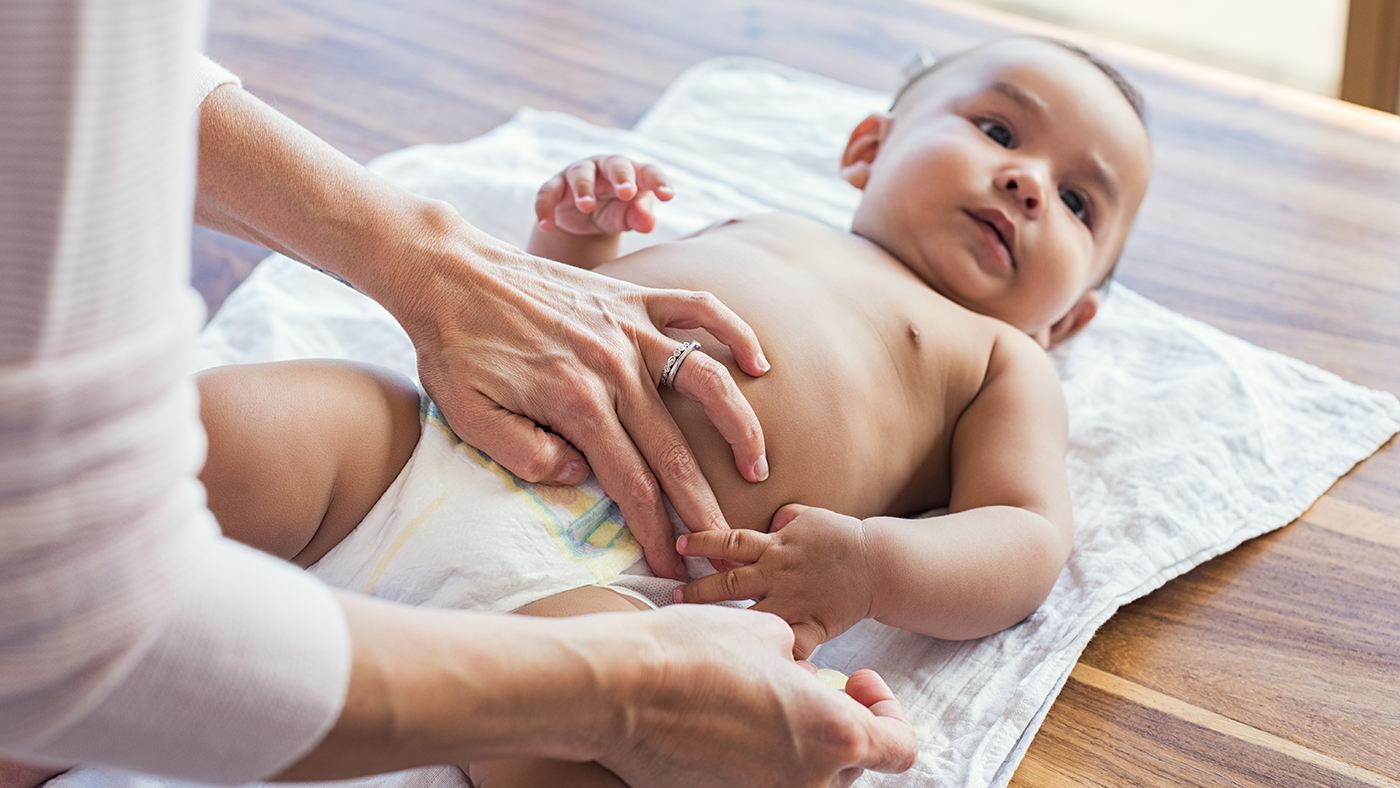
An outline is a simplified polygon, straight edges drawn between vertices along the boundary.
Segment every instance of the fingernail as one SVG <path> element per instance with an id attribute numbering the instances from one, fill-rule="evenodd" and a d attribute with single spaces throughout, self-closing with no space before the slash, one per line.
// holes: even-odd
<path id="1" fill-rule="evenodd" d="M 589 468 L 585 463 L 577 459 L 572 459 L 567 462 L 562 471 L 559 480 L 561 484 L 577 484 L 583 482 L 587 477 L 589 473 Z"/>
<path id="2" fill-rule="evenodd" d="M 769 476 L 769 467 L 766 454 L 761 456 L 752 469 L 752 476 L 755 481 L 765 481 Z"/>
<path id="3" fill-rule="evenodd" d="M 674 572 L 676 579 L 685 580 L 687 576 L 686 568 L 683 559 L 678 558 L 674 567 Z"/>
<path id="4" fill-rule="evenodd" d="M 681 587 L 677 587 L 673 594 L 673 604 L 680 604 L 684 602 L 683 595 L 683 591 Z"/>
<path id="5" fill-rule="evenodd" d="M 682 535 L 677 539 L 676 546 L 678 551 L 683 552 L 685 551 L 688 541 L 688 535 Z"/>
<path id="6" fill-rule="evenodd" d="M 759 366 L 762 371 L 766 372 L 770 370 L 771 366 L 764 355 L 761 352 L 757 360 Z"/>

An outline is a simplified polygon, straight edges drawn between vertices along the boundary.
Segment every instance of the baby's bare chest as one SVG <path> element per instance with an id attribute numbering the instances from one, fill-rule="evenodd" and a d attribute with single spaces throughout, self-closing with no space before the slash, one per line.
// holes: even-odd
<path id="1" fill-rule="evenodd" d="M 948 452 L 957 418 L 976 395 L 986 371 L 994 335 L 991 324 L 946 300 L 876 248 L 839 237 L 777 237 L 759 232 L 758 244 L 736 232 L 736 237 L 657 248 L 646 263 L 644 284 L 709 290 L 754 328 L 773 369 L 755 379 L 739 370 L 724 347 L 703 331 L 690 332 L 714 357 L 726 363 L 762 424 L 771 468 L 770 480 L 754 486 L 734 472 L 729 448 L 697 405 L 669 392 L 665 400 L 691 444 L 732 524 L 764 528 L 773 511 L 788 501 L 820 506 L 853 515 L 903 514 L 947 503 L 949 485 Z"/>

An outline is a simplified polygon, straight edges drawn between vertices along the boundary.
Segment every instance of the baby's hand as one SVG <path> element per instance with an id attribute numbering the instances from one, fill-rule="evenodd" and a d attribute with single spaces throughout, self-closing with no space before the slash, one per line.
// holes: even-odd
<path id="1" fill-rule="evenodd" d="M 675 195 L 670 182 L 657 165 L 637 164 L 622 155 L 593 156 L 576 162 L 546 182 L 538 191 L 535 207 L 540 230 L 547 232 L 555 228 L 575 236 L 609 235 L 631 230 L 648 234 L 654 228 L 653 197 L 667 202 Z"/>
<path id="2" fill-rule="evenodd" d="M 805 659 L 816 646 L 831 639 L 872 614 L 873 595 L 861 520 L 823 509 L 789 503 L 774 515 L 770 534 L 744 529 L 698 532 L 682 536 L 676 545 L 680 553 L 743 564 L 736 568 L 702 578 L 677 589 L 676 602 L 699 603 L 749 599 L 758 601 L 753 609 L 776 614 L 788 622 L 795 634 L 794 658 Z"/>

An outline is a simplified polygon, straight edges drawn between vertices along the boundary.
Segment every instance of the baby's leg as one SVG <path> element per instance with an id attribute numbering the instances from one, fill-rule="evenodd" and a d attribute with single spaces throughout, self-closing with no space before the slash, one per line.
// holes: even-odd
<path id="1" fill-rule="evenodd" d="M 31 766 L 22 763 L 0 759 L 0 788 L 33 788 L 62 773 L 67 770 Z"/>
<path id="2" fill-rule="evenodd" d="M 626 783 L 598 763 L 582 763 L 536 759 L 501 760 L 472 763 L 465 770 L 476 788 L 521 788 L 563 786 L 574 788 L 626 788 Z M 561 617 L 603 612 L 633 611 L 649 609 L 646 605 L 628 596 L 598 586 L 585 586 L 551 596 L 516 610 L 517 614 L 547 617 Z"/>
<path id="3" fill-rule="evenodd" d="M 372 366 L 336 361 L 295 361 L 213 368 L 196 375 L 201 397 L 201 414 L 209 439 L 208 457 L 200 477 L 208 492 L 208 504 L 226 536 L 307 567 L 325 554 L 359 523 L 405 465 L 419 437 L 419 395 L 411 382 L 394 373 Z"/>

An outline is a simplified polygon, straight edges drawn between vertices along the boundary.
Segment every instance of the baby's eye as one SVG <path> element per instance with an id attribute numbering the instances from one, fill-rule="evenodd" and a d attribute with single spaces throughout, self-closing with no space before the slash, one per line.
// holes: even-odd
<path id="1" fill-rule="evenodd" d="M 1013 148 L 1014 138 L 1009 128 L 1004 124 L 998 121 L 992 120 L 982 120 L 977 123 L 977 127 L 985 134 L 995 142 L 1003 147 Z"/>
<path id="2" fill-rule="evenodd" d="M 1087 225 L 1089 221 L 1089 208 L 1088 201 L 1079 193 L 1070 189 L 1064 188 L 1060 188 L 1059 193 L 1060 197 L 1064 203 L 1075 216 Z"/>

